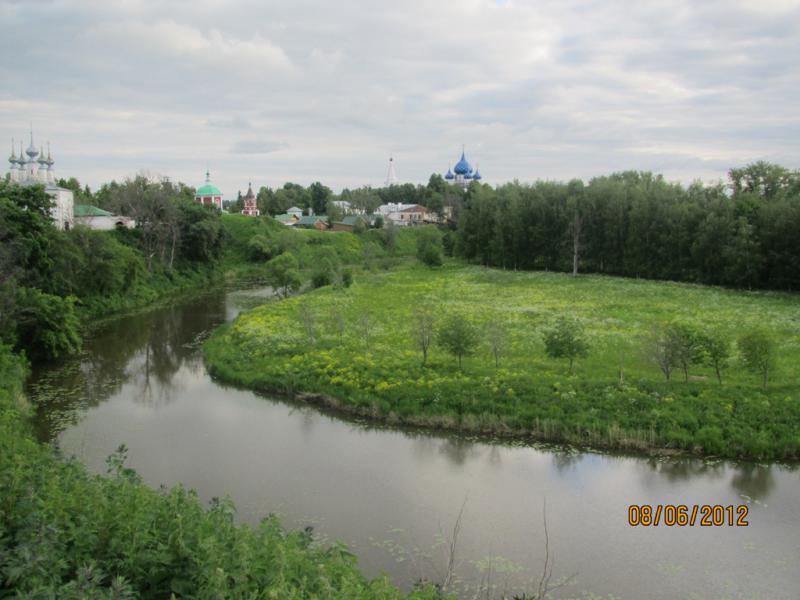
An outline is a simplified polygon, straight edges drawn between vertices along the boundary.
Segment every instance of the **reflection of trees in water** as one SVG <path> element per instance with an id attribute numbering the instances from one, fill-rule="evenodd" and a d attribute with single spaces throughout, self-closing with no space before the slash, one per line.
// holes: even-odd
<path id="1" fill-rule="evenodd" d="M 731 486 L 741 495 L 745 495 L 757 500 L 764 500 L 769 496 L 775 485 L 773 470 L 775 467 L 766 465 L 750 464 L 740 464 L 735 467 L 733 476 L 731 480 Z"/>
<path id="2" fill-rule="evenodd" d="M 442 439 L 438 451 L 447 457 L 454 465 L 462 466 L 467 459 L 476 457 L 479 453 L 478 445 L 474 441 L 453 437 Z"/>
<path id="3" fill-rule="evenodd" d="M 195 372 L 203 368 L 199 347 L 206 334 L 223 321 L 225 313 L 225 294 L 219 293 L 204 295 L 196 301 L 110 321 L 87 336 L 81 356 L 41 370 L 32 377 L 29 392 L 37 407 L 36 426 L 40 440 L 52 440 L 69 425 L 74 424 L 85 411 L 120 393 L 124 384 L 132 383 L 135 389 L 134 400 L 148 404 L 163 404 L 169 402 L 178 388 L 173 375 L 185 364 Z"/>
<path id="4" fill-rule="evenodd" d="M 709 480 L 718 479 L 724 475 L 726 465 L 720 461 L 705 461 L 698 459 L 676 458 L 663 459 L 652 458 L 645 460 L 636 460 L 642 472 L 644 486 L 650 488 L 653 484 L 665 479 L 671 483 L 675 483 L 699 477 Z"/>
<path id="5" fill-rule="evenodd" d="M 552 454 L 552 462 L 557 472 L 561 474 L 563 473 L 582 460 L 583 455 L 569 450 L 554 450 Z"/>

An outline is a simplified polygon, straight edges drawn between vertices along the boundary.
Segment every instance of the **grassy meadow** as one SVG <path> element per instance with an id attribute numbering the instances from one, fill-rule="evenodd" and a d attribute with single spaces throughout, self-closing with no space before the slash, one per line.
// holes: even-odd
<path id="1" fill-rule="evenodd" d="M 217 377 L 260 390 L 295 394 L 361 415 L 395 423 L 619 449 L 673 451 L 753 459 L 800 459 L 800 388 L 797 374 L 800 355 L 800 304 L 794 295 L 764 292 L 743 292 L 685 284 L 596 276 L 573 277 L 554 273 L 522 273 L 450 263 L 436 270 L 417 265 L 359 275 L 351 288 L 328 287 L 256 308 L 216 332 L 205 346 L 206 363 Z M 669 383 L 643 350 L 645 337 L 655 324 L 675 320 L 720 333 L 730 340 L 733 355 L 720 385 L 712 368 L 700 365 L 690 368 L 688 383 L 678 371 Z M 457 360 L 434 342 L 425 367 L 415 339 L 415 310 L 425 306 L 434 314 L 434 328 L 455 313 L 481 330 L 479 346 L 459 370 Z M 742 368 L 733 342 L 740 333 L 755 326 L 769 329 L 778 343 L 778 358 L 766 390 L 757 375 Z M 570 376 L 566 360 L 549 359 L 544 350 L 543 334 L 562 314 L 578 319 L 589 338 L 589 356 L 578 360 Z M 487 340 L 489 330 L 500 327 L 506 340 L 497 368 Z"/>

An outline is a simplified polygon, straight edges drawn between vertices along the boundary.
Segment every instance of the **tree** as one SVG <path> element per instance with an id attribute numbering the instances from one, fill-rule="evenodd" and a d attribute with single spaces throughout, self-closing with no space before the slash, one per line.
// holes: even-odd
<path id="1" fill-rule="evenodd" d="M 266 276 L 266 282 L 286 298 L 292 292 L 300 288 L 302 284 L 298 268 L 298 262 L 295 256 L 290 253 L 284 253 L 271 260 L 267 263 Z"/>
<path id="2" fill-rule="evenodd" d="M 496 368 L 499 368 L 499 357 L 505 352 L 507 344 L 507 333 L 505 323 L 500 319 L 495 317 L 488 325 L 486 331 L 486 337 L 488 341 L 490 349 L 494 358 Z"/>
<path id="3" fill-rule="evenodd" d="M 313 312 L 308 305 L 303 304 L 300 309 L 300 320 L 302 324 L 309 341 L 312 346 L 316 344 L 317 334 L 317 329 L 316 318 Z"/>
<path id="4" fill-rule="evenodd" d="M 572 219 L 570 225 L 570 236 L 572 240 L 572 275 L 577 277 L 578 271 L 581 247 L 581 238 L 583 222 L 584 200 L 585 192 L 582 180 L 573 180 L 569 182 L 567 190 L 569 207 L 572 212 Z"/>
<path id="5" fill-rule="evenodd" d="M 420 307 L 415 311 L 414 318 L 414 338 L 417 346 L 423 354 L 422 367 L 426 365 L 429 350 L 434 340 L 435 334 L 435 321 L 433 313 L 428 307 Z"/>
<path id="6" fill-rule="evenodd" d="M 737 344 L 742 361 L 745 367 L 749 370 L 761 375 L 763 388 L 767 388 L 769 377 L 769 373 L 774 369 L 776 357 L 776 345 L 773 337 L 765 331 L 760 329 L 756 329 L 749 332 L 740 337 Z"/>
<path id="7" fill-rule="evenodd" d="M 565 317 L 559 317 L 553 327 L 544 333 L 545 351 L 552 358 L 567 358 L 569 362 L 569 374 L 573 373 L 574 360 L 579 357 L 587 357 L 589 348 L 581 323 L 576 320 Z"/>
<path id="8" fill-rule="evenodd" d="M 440 232 L 436 229 L 432 227 L 425 227 L 420 229 L 417 233 L 416 246 L 417 244 L 417 258 L 424 264 L 430 267 L 440 266 L 443 264 L 442 237 Z"/>
<path id="9" fill-rule="evenodd" d="M 688 382 L 689 374 L 689 367 L 703 361 L 703 348 L 700 334 L 694 328 L 687 324 L 674 322 L 669 324 L 666 331 L 667 336 L 676 365 L 683 370 L 686 382 Z"/>
<path id="10" fill-rule="evenodd" d="M 337 335 L 339 340 L 342 345 L 347 324 L 344 312 L 337 306 L 331 310 L 329 319 L 331 327 Z"/>
<path id="11" fill-rule="evenodd" d="M 727 367 L 730 354 L 730 342 L 720 332 L 705 332 L 700 339 L 700 345 L 703 351 L 705 362 L 714 368 L 719 383 L 722 384 L 722 370 Z"/>
<path id="12" fill-rule="evenodd" d="M 309 186 L 308 191 L 310 198 L 310 207 L 314 210 L 314 214 L 320 215 L 324 215 L 328 205 L 328 199 L 332 196 L 332 192 L 330 189 L 319 182 L 314 182 Z"/>
<path id="13" fill-rule="evenodd" d="M 475 326 L 463 316 L 454 314 L 448 317 L 439 329 L 437 333 L 437 341 L 445 350 L 457 358 L 459 370 L 462 370 L 462 361 L 463 357 L 471 355 L 474 351 L 478 341 L 478 332 Z"/>
<path id="14" fill-rule="evenodd" d="M 372 331 L 372 319 L 371 315 L 368 311 L 364 311 L 359 315 L 358 322 L 358 328 L 359 334 L 367 350 L 369 350 L 370 344 L 370 339 Z"/>
<path id="15" fill-rule="evenodd" d="M 649 359 L 657 365 L 664 375 L 666 382 L 670 380 L 673 369 L 679 366 L 677 341 L 674 335 L 672 335 L 668 324 L 662 324 L 652 328 L 644 344 L 644 350 L 647 357 Z"/>

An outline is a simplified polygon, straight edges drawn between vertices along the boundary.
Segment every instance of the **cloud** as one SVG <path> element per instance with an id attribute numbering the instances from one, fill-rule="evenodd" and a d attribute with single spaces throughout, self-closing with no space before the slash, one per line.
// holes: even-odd
<path id="1" fill-rule="evenodd" d="M 214 128 L 241 129 L 250 129 L 252 126 L 251 122 L 247 119 L 241 116 L 233 116 L 235 117 L 221 118 L 211 118 L 206 121 L 206 126 Z"/>
<path id="2" fill-rule="evenodd" d="M 289 148 L 288 144 L 284 142 L 276 142 L 256 140 L 241 140 L 232 145 L 231 152 L 235 154 L 267 154 Z"/>
<path id="3" fill-rule="evenodd" d="M 237 189 L 257 172 L 265 185 L 320 180 L 335 188 L 382 183 L 389 154 L 394 153 L 397 171 L 410 181 L 425 182 L 433 170 L 443 171 L 458 158 L 462 144 L 487 181 L 584 178 L 618 169 L 652 169 L 684 181 L 723 178 L 728 167 L 764 158 L 800 166 L 800 121 L 793 100 L 800 96 L 800 1 L 774 0 L 756 6 L 744 0 L 656 0 L 649 2 L 559 0 L 488 2 L 484 0 L 381 2 L 224 2 L 216 0 L 107 3 L 76 0 L 72 2 L 0 3 L 0 18 L 5 25 L 0 50 L 8 59 L 0 62 L 0 130 L 7 138 L 24 136 L 29 120 L 59 151 L 59 171 L 94 185 L 147 168 L 196 185 L 209 164 L 220 187 Z"/>

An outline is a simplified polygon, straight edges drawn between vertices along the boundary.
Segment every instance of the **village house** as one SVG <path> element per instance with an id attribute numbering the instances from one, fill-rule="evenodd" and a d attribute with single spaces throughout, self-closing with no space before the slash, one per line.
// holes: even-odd
<path id="1" fill-rule="evenodd" d="M 359 215 L 347 215 L 340 220 L 332 224 L 332 231 L 338 231 L 353 232 L 359 223 L 365 229 L 368 225 L 367 220 Z"/>
<path id="2" fill-rule="evenodd" d="M 74 221 L 75 225 L 83 225 L 96 230 L 112 230 L 119 227 L 133 229 L 136 221 L 129 217 L 115 215 L 110 212 L 91 205 L 84 205 L 78 204 L 74 206 Z"/>
<path id="3" fill-rule="evenodd" d="M 308 216 L 304 216 L 297 220 L 294 226 L 298 228 L 312 228 L 320 231 L 324 231 L 328 229 L 328 217 L 324 215 L 310 215 Z"/>
<path id="4" fill-rule="evenodd" d="M 292 214 L 287 213 L 283 214 L 275 215 L 273 218 L 278 221 L 287 226 L 294 226 L 300 218 L 296 214 L 292 213 Z"/>

